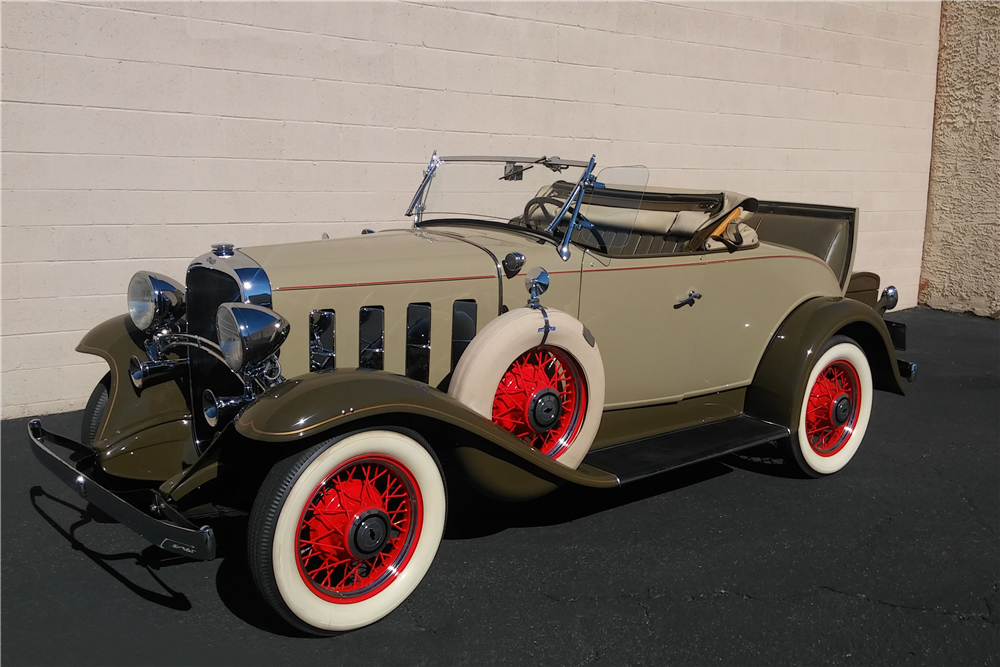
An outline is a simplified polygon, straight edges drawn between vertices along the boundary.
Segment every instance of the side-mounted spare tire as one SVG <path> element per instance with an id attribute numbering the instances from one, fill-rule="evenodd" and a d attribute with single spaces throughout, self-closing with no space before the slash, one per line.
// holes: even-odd
<path id="1" fill-rule="evenodd" d="M 583 324 L 568 314 L 554 309 L 521 308 L 510 311 L 487 324 L 473 339 L 456 367 L 449 386 L 449 395 L 547 455 L 572 468 L 580 465 L 596 437 L 604 407 L 605 391 L 605 372 L 599 349 L 593 337 Z"/>

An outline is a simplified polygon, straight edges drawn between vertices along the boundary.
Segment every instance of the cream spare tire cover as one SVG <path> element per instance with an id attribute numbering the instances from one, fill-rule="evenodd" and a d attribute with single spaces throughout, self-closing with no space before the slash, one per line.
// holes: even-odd
<path id="1" fill-rule="evenodd" d="M 596 436 L 604 408 L 605 392 L 605 373 L 599 349 L 592 335 L 580 321 L 560 310 L 519 308 L 500 316 L 489 323 L 476 335 L 463 354 L 453 374 L 449 387 L 449 394 L 479 414 L 508 430 L 568 467 L 577 468 L 588 452 Z M 550 416 L 545 415 L 546 405 Z"/>

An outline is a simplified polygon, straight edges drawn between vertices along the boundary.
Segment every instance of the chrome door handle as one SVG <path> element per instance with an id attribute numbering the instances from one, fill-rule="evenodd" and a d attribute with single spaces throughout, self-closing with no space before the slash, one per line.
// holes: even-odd
<path id="1" fill-rule="evenodd" d="M 686 305 L 689 306 L 693 306 L 696 299 L 702 298 L 701 294 L 691 290 L 688 297 L 680 301 L 673 306 L 674 309 L 679 309 Z"/>

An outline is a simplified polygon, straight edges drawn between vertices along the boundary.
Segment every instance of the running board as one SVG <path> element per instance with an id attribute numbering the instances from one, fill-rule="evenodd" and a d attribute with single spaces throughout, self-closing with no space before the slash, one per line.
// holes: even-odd
<path id="1" fill-rule="evenodd" d="M 787 428 L 743 415 L 609 447 L 591 451 L 583 461 L 589 465 L 617 476 L 621 485 L 677 468 L 779 439 L 790 435 Z"/>

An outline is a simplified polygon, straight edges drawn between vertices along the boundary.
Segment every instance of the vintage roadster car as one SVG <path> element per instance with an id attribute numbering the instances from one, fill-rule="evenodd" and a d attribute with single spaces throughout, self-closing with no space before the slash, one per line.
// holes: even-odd
<path id="1" fill-rule="evenodd" d="M 384 616 L 406 599 L 428 571 L 442 538 L 448 502 L 445 470 L 456 471 L 483 494 L 511 502 L 539 497 L 566 483 L 608 489 L 692 463 L 769 442 L 781 442 L 789 464 L 813 478 L 837 472 L 853 458 L 865 434 L 875 389 L 902 394 L 916 366 L 896 359 L 894 349 L 905 349 L 905 327 L 882 319 L 898 298 L 891 286 L 878 298 L 878 276 L 851 273 L 859 219 L 855 209 L 757 200 L 734 192 L 649 188 L 644 167 L 595 169 L 595 159 L 444 157 L 433 156 L 410 206 L 412 227 L 351 238 L 240 248 L 222 242 L 190 264 L 184 281 L 141 271 L 128 284 L 128 313 L 93 328 L 76 349 L 102 357 L 111 368 L 86 405 L 80 442 L 48 432 L 34 419 L 28 428 L 36 458 L 85 499 L 164 550 L 205 560 L 216 556 L 215 517 L 246 515 L 250 570 L 263 597 L 285 621 L 308 633 L 325 634 L 364 626 Z M 53 445 L 71 449 L 69 460 L 55 453 Z"/>

